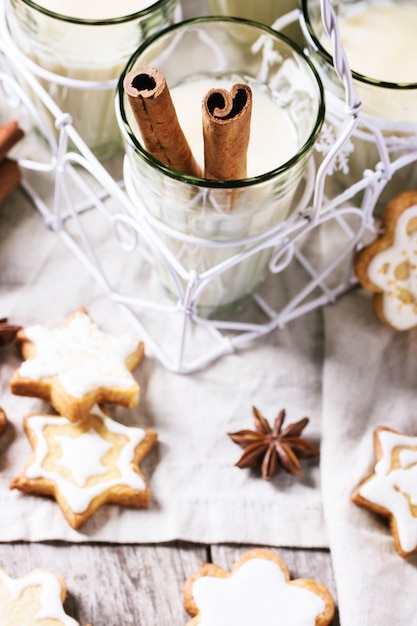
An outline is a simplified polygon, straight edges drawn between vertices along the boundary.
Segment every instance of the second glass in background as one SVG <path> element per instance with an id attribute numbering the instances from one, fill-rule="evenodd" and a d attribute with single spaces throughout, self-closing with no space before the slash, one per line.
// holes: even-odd
<path id="1" fill-rule="evenodd" d="M 76 88 L 73 81 L 92 81 L 96 83 L 117 80 L 130 56 L 148 36 L 172 23 L 178 0 L 120 0 L 116 3 L 112 0 L 28 0 L 6 0 L 8 26 L 13 40 L 25 56 L 41 68 L 56 75 L 59 79 L 41 79 L 42 84 L 61 110 L 71 115 L 74 127 L 97 157 L 103 159 L 110 156 L 121 147 L 121 140 L 114 111 L 114 86 L 104 89 L 95 89 L 79 83 Z M 53 127 L 54 121 L 45 110 L 47 118 Z"/>
<path id="2" fill-rule="evenodd" d="M 207 11 L 210 15 L 214 15 L 238 17 L 259 22 L 271 27 L 277 19 L 285 15 L 291 11 L 299 7 L 298 0 L 205 0 Z M 284 33 L 299 44 L 302 44 L 302 37 L 298 22 L 296 21 L 284 29 Z"/>
<path id="3" fill-rule="evenodd" d="M 374 136 L 365 125 L 365 117 L 381 131 L 393 160 L 407 152 L 417 150 L 417 67 L 416 63 L 417 45 L 415 34 L 417 27 L 417 7 L 414 0 L 338 0 L 332 4 L 338 19 L 342 43 L 352 71 L 353 83 L 362 105 L 363 114 L 352 142 L 354 149 L 348 160 L 348 173 L 338 169 L 332 177 L 342 190 L 360 180 L 366 169 L 374 169 L 381 158 L 376 146 Z M 328 110 L 332 110 L 336 120 L 342 120 L 345 114 L 344 101 L 344 87 L 334 69 L 332 44 L 324 30 L 320 0 L 301 0 L 303 17 L 309 39 L 309 45 L 312 56 L 320 70 L 326 89 L 334 98 L 327 97 Z M 383 190 L 379 199 L 378 211 L 397 193 L 417 187 L 417 166 L 415 162 L 398 170 Z"/>

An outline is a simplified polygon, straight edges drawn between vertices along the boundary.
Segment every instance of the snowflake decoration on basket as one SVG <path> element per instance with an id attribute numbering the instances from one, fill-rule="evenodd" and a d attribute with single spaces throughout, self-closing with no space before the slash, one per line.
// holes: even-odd
<path id="1" fill-rule="evenodd" d="M 351 140 L 346 140 L 342 145 L 329 166 L 328 172 L 329 176 L 333 174 L 337 171 L 341 171 L 345 175 L 349 173 L 349 159 L 354 150 L 353 144 Z M 321 132 L 315 144 L 315 150 L 320 154 L 326 157 L 338 139 L 334 125 L 326 122 L 323 125 Z"/>

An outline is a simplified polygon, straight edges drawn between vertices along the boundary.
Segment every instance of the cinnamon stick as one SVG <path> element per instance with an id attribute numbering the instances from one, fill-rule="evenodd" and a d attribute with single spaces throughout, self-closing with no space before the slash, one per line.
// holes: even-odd
<path id="1" fill-rule="evenodd" d="M 16 161 L 6 158 L 0 163 L 0 203 L 20 184 L 21 180 L 21 172 L 19 167 Z"/>
<path id="2" fill-rule="evenodd" d="M 161 72 L 151 67 L 141 67 L 130 71 L 124 79 L 123 86 L 136 121 L 140 131 L 145 148 L 157 159 L 166 165 L 179 172 L 201 178 L 202 173 L 192 153 L 187 140 L 180 126 L 172 99 L 165 78 Z"/>
<path id="3" fill-rule="evenodd" d="M 7 344 L 12 342 L 15 338 L 18 331 L 20 330 L 21 326 L 9 323 L 7 318 L 0 318 L 0 347 L 4 346 Z"/>
<path id="4" fill-rule="evenodd" d="M 16 121 L 10 121 L 5 124 L 0 126 L 0 161 L 2 161 L 10 150 L 11 150 L 18 141 L 23 138 L 24 134 L 22 129 L 18 125 Z"/>
<path id="5" fill-rule="evenodd" d="M 252 92 L 249 86 L 244 84 L 234 84 L 230 91 L 223 88 L 215 88 L 208 91 L 203 100 L 203 122 L 204 156 L 205 164 L 204 177 L 208 179 L 228 181 L 246 178 L 247 172 L 247 152 L 250 135 L 250 127 L 252 108 Z M 238 189 L 230 189 L 215 193 L 216 202 L 225 210 L 232 210 L 242 191 Z"/>

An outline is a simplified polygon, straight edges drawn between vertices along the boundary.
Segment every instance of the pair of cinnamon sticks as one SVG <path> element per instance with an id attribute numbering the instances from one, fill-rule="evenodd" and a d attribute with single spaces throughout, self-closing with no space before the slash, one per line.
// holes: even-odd
<path id="1" fill-rule="evenodd" d="M 173 102 L 164 75 L 158 70 L 151 67 L 142 67 L 129 71 L 124 80 L 124 89 L 140 131 L 145 148 L 156 158 L 176 171 L 200 178 L 228 181 L 246 178 L 247 162 L 247 151 L 249 142 L 252 107 L 252 93 L 250 87 L 244 84 L 234 84 L 230 91 L 223 88 L 209 90 L 202 100 L 202 125 L 204 144 L 204 173 L 200 168 L 192 154 L 189 144 L 180 126 Z"/>
<path id="2" fill-rule="evenodd" d="M 0 203 L 21 183 L 21 171 L 16 161 L 7 157 L 8 152 L 13 148 L 16 143 L 22 139 L 24 134 L 22 130 L 18 125 L 16 121 L 10 121 L 0 127 Z"/>

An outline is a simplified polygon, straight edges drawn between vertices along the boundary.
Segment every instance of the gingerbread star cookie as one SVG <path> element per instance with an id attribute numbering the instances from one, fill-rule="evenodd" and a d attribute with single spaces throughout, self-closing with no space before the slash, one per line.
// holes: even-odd
<path id="1" fill-rule="evenodd" d="M 13 579 L 0 567 L 0 610 L 2 626 L 15 626 L 27 624 L 53 624 L 57 626 L 79 626 L 79 622 L 67 615 L 62 607 L 66 597 L 66 586 L 63 578 L 47 570 L 41 569 L 34 570 L 22 578 Z"/>
<path id="2" fill-rule="evenodd" d="M 73 314 L 62 328 L 51 328 L 41 325 L 32 326 L 21 329 L 16 336 L 25 360 L 14 374 L 10 382 L 10 388 L 13 394 L 40 398 L 50 401 L 53 406 L 61 415 L 65 415 L 70 421 L 77 422 L 87 417 L 95 404 L 104 402 L 132 407 L 137 405 L 139 400 L 139 387 L 131 373 L 143 358 L 144 350 L 143 343 L 126 334 L 112 335 L 101 331 L 93 321 L 85 309 L 80 309 Z"/>
<path id="3" fill-rule="evenodd" d="M 397 196 L 385 207 L 381 222 L 381 234 L 370 244 L 358 252 L 355 259 L 355 270 L 358 278 L 364 288 L 373 292 L 373 304 L 376 314 L 383 323 L 397 330 L 406 330 L 417 326 L 417 191 L 407 191 Z"/>
<path id="4" fill-rule="evenodd" d="M 98 407 L 94 408 L 87 418 L 77 424 L 59 416 L 31 414 L 24 418 L 24 428 L 33 449 L 32 457 L 19 475 L 10 484 L 11 489 L 15 488 L 27 493 L 52 496 L 56 499 L 70 525 L 77 530 L 105 503 L 145 509 L 150 502 L 151 491 L 138 465 L 155 444 L 158 435 L 152 430 L 125 426 L 115 421 Z"/>
<path id="5" fill-rule="evenodd" d="M 273 550 L 255 549 L 245 553 L 235 563 L 230 573 L 213 564 L 204 564 L 201 569 L 187 580 L 184 589 L 184 604 L 187 611 L 193 618 L 187 626 L 196 626 L 200 624 L 207 626 L 252 626 L 257 623 L 266 626 L 272 626 L 278 623 L 288 626 L 328 626 L 334 617 L 334 602 L 328 589 L 322 584 L 310 579 L 299 579 L 291 580 L 288 569 L 280 557 Z"/>
<path id="6" fill-rule="evenodd" d="M 372 474 L 360 483 L 351 496 L 353 502 L 371 511 L 388 518 L 393 536 L 396 549 L 403 558 L 417 552 L 417 436 L 410 436 L 380 425 L 374 432 L 375 465 Z"/>

